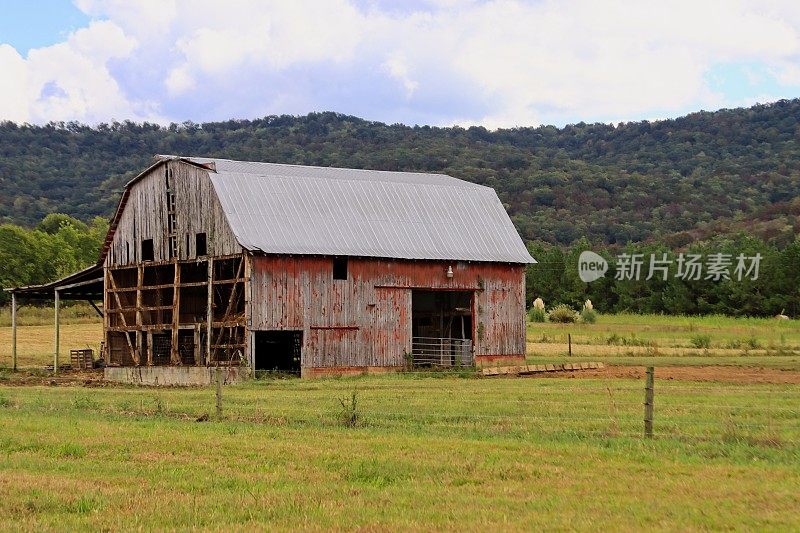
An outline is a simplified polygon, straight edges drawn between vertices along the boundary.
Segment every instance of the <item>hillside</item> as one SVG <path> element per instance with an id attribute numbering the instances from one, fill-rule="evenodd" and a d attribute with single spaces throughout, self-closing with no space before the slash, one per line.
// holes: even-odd
<path id="1" fill-rule="evenodd" d="M 675 120 L 618 124 L 578 124 L 560 128 L 550 126 L 491 131 L 476 126 L 467 129 L 388 125 L 333 113 L 315 113 L 302 117 L 272 116 L 261 119 L 165 126 L 119 123 L 92 128 L 75 123 L 34 126 L 0 122 L 0 221 L 33 226 L 48 212 L 63 212 L 88 221 L 95 215 L 110 216 L 124 182 L 150 163 L 153 153 L 169 153 L 328 166 L 441 172 L 496 188 L 524 238 L 566 245 L 585 235 L 591 242 L 612 244 L 656 239 L 681 244 L 715 232 L 761 228 L 768 239 L 789 242 L 800 229 L 800 126 L 800 99 L 742 109 L 695 113 Z"/>

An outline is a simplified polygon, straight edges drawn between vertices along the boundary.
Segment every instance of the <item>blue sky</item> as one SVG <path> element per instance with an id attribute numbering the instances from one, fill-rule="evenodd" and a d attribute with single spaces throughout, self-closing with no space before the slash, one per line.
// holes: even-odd
<path id="1" fill-rule="evenodd" d="M 30 48 L 42 47 L 52 45 L 64 40 L 70 33 L 89 24 L 91 17 L 84 13 L 68 0 L 0 0 L 2 11 L 0 18 L 0 42 L 10 44 L 21 54 L 25 55 Z"/>
<path id="2" fill-rule="evenodd" d="M 596 121 L 608 122 L 675 117 L 695 110 L 742 106 L 800 96 L 800 2 L 780 0 L 705 0 L 660 2 L 645 0 L 408 0 L 229 0 L 0 0 L 0 87 L 0 119 L 34 123 L 75 120 L 92 124 L 113 120 L 169 122 L 218 120 L 333 110 L 379 121 L 437 125 L 480 124 L 491 128 Z"/>

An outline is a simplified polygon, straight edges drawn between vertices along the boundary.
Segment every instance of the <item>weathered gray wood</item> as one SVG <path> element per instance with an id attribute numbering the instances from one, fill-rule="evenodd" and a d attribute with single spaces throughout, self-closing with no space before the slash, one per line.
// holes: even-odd
<path id="1" fill-rule="evenodd" d="M 231 230 L 215 192 L 207 171 L 179 161 L 170 161 L 153 169 L 131 186 L 126 206 L 120 216 L 106 260 L 106 266 L 133 264 L 141 262 L 141 240 L 153 239 L 154 257 L 155 262 L 171 260 L 168 254 L 168 211 L 166 188 L 166 168 L 172 168 L 171 186 L 174 192 L 176 225 L 174 233 L 179 238 L 175 258 L 181 260 L 193 259 L 196 255 L 194 237 L 196 233 L 207 233 L 207 251 L 209 256 L 221 256 L 239 253 L 241 248 Z M 190 237 L 188 246 L 184 246 L 187 233 Z"/>
<path id="2" fill-rule="evenodd" d="M 140 263 L 137 268 L 136 300 L 135 307 L 136 305 L 136 326 L 141 326 L 143 322 L 142 309 L 142 296 L 143 274 L 143 267 Z M 136 351 L 139 363 L 141 363 L 142 359 L 143 350 L 142 350 L 145 337 L 142 331 L 136 331 Z"/>
<path id="3" fill-rule="evenodd" d="M 213 269 L 214 259 L 210 256 L 208 263 L 208 272 L 207 309 L 206 332 L 206 350 L 204 364 L 208 365 L 211 361 L 212 330 L 213 314 Z"/>
<path id="4" fill-rule="evenodd" d="M 172 316 L 171 347 L 170 359 L 172 364 L 177 365 L 182 363 L 180 356 L 178 343 L 179 341 L 180 309 L 180 265 L 174 261 L 174 280 L 173 293 Z"/>

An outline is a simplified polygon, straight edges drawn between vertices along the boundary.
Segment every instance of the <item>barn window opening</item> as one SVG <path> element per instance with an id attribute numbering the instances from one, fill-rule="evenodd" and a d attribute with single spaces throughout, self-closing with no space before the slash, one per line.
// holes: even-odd
<path id="1" fill-rule="evenodd" d="M 333 260 L 333 280 L 347 280 L 348 276 L 348 261 L 347 257 L 335 257 Z"/>
<path id="2" fill-rule="evenodd" d="M 254 370 L 287 373 L 300 374 L 301 367 L 302 331 L 254 331 Z"/>
<path id="3" fill-rule="evenodd" d="M 206 233 L 197 233 L 195 236 L 195 243 L 196 255 L 198 257 L 207 255 L 208 251 L 207 250 L 207 240 Z"/>
<path id="4" fill-rule="evenodd" d="M 142 261 L 154 261 L 154 248 L 152 239 L 145 239 L 141 241 L 141 257 Z"/>

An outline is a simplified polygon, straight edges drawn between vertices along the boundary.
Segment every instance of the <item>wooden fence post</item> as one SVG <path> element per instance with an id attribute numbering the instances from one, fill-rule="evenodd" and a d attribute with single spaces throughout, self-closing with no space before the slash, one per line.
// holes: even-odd
<path id="1" fill-rule="evenodd" d="M 16 372 L 17 368 L 17 304 L 16 295 L 13 291 L 11 294 L 12 301 L 11 305 L 12 331 L 12 371 Z"/>
<path id="2" fill-rule="evenodd" d="M 571 358 L 572 354 L 571 337 L 571 334 L 568 334 L 568 354 Z"/>
<path id="3" fill-rule="evenodd" d="M 644 436 L 647 438 L 653 438 L 653 424 L 654 402 L 654 367 L 651 366 L 646 369 L 645 403 L 644 424 Z"/>
<path id="4" fill-rule="evenodd" d="M 222 416 L 222 374 L 221 369 L 218 365 L 216 368 L 216 415 L 219 420 Z"/>
<path id="5" fill-rule="evenodd" d="M 60 342 L 60 322 L 59 318 L 60 300 L 59 290 L 54 290 L 54 307 L 55 311 L 54 322 L 54 365 L 53 373 L 56 374 L 58 373 Z"/>

